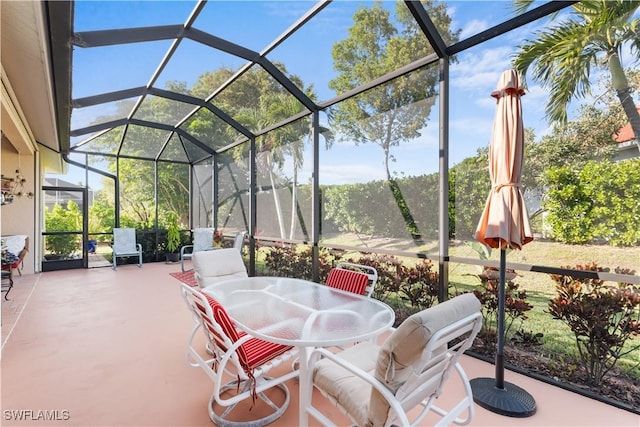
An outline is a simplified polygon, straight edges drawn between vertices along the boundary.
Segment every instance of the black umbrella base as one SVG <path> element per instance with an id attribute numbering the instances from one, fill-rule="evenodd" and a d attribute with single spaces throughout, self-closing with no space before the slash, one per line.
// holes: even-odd
<path id="1" fill-rule="evenodd" d="M 522 418 L 532 416 L 536 411 L 536 406 L 535 399 L 527 392 L 523 389 L 511 383 L 504 382 L 504 388 L 497 388 L 495 378 L 476 378 L 470 380 L 474 401 L 480 406 L 488 410 L 505 416 Z"/>

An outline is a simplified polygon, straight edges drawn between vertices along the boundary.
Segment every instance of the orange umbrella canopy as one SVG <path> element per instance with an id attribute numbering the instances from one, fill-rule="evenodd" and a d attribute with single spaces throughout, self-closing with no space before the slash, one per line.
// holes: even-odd
<path id="1" fill-rule="evenodd" d="M 499 80 L 496 91 L 492 92 L 491 96 L 496 98 L 497 105 L 489 153 L 489 170 L 492 187 L 476 231 L 476 239 L 492 248 L 507 249 L 520 249 L 525 244 L 533 240 L 533 236 L 520 185 L 524 153 L 524 130 L 522 115 L 521 96 L 525 94 L 520 85 L 520 78 L 517 72 L 512 69 L 504 72 Z"/>

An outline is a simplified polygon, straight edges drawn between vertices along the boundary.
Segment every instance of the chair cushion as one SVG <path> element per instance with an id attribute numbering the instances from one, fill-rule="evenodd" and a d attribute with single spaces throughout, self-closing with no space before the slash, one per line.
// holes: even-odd
<path id="1" fill-rule="evenodd" d="M 251 376 L 254 369 L 282 354 L 291 349 L 293 347 L 269 342 L 256 338 L 252 338 L 247 341 L 238 347 L 237 352 L 240 363 L 247 374 Z M 212 309 L 215 321 L 219 324 L 233 344 L 247 333 L 237 331 L 235 325 L 222 305 L 216 300 L 210 296 L 203 293 Z"/>
<path id="2" fill-rule="evenodd" d="M 205 251 L 213 249 L 213 244 L 214 228 L 195 228 L 193 231 L 193 252 Z"/>
<path id="3" fill-rule="evenodd" d="M 365 294 L 366 287 L 368 284 L 369 279 L 366 274 L 349 270 L 334 268 L 329 273 L 326 284 L 331 287 L 361 295 Z"/>
<path id="4" fill-rule="evenodd" d="M 20 252 L 25 248 L 27 235 L 12 235 L 10 236 L 3 236 L 1 239 L 2 243 L 1 244 L 3 250 L 7 250 L 19 257 Z"/>
<path id="5" fill-rule="evenodd" d="M 239 273 L 244 277 L 248 277 L 242 256 L 238 250 L 231 248 L 225 248 L 208 251 L 194 252 L 192 257 L 194 268 L 200 277 L 205 278 L 212 276 L 224 276 Z"/>
<path id="6" fill-rule="evenodd" d="M 420 362 L 423 350 L 434 333 L 446 326 L 462 318 L 478 312 L 480 308 L 480 303 L 473 293 L 466 293 L 414 314 L 404 321 L 381 346 L 375 370 L 375 377 L 389 388 L 394 394 L 412 373 L 414 365 Z M 388 416 L 389 406 L 386 400 L 374 389 L 371 394 L 369 421 L 373 425 L 384 425 Z"/>
<path id="7" fill-rule="evenodd" d="M 113 231 L 114 242 L 113 247 L 114 254 L 121 255 L 125 255 L 138 254 L 138 249 L 136 242 L 136 236 L 134 228 L 114 228 Z"/>
<path id="8" fill-rule="evenodd" d="M 226 311 L 222 305 L 215 299 L 208 295 L 203 293 L 205 296 L 212 310 L 215 321 L 219 324 L 226 336 L 230 339 L 232 343 L 238 341 L 239 335 L 232 320 L 229 317 Z"/>
<path id="9" fill-rule="evenodd" d="M 258 338 L 251 338 L 240 347 L 243 348 L 246 357 L 245 364 L 242 365 L 247 373 L 269 361 L 292 349 L 293 347 L 262 340 Z"/>
<path id="10" fill-rule="evenodd" d="M 313 381 L 315 385 L 322 393 L 349 413 L 358 426 L 365 426 L 367 422 L 370 397 L 371 393 L 371 385 L 328 359 L 319 361 L 315 366 L 313 374 Z M 377 355 L 379 350 L 378 346 L 366 340 L 339 353 L 339 357 L 358 367 L 373 376 Z"/>

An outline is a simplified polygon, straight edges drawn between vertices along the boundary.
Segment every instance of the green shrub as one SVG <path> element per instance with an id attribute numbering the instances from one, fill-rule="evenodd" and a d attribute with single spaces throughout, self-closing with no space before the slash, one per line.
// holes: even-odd
<path id="1" fill-rule="evenodd" d="M 432 271 L 433 267 L 432 261 L 424 259 L 413 266 L 400 265 L 398 275 L 400 279 L 400 285 L 398 291 L 402 299 L 406 300 L 410 305 L 418 310 L 423 310 L 432 306 L 438 303 L 439 287 L 439 276 L 438 272 Z"/>
<path id="2" fill-rule="evenodd" d="M 640 289 L 630 284 L 620 283 L 616 286 L 605 286 L 603 280 L 596 278 L 578 278 L 561 275 L 550 275 L 556 283 L 557 296 L 549 302 L 549 312 L 554 318 L 567 324 L 574 333 L 579 356 L 591 382 L 595 385 L 601 384 L 603 378 L 616 364 L 620 358 L 640 348 L 640 344 L 624 349 L 625 344 L 633 337 L 640 335 Z M 574 269 L 593 272 L 608 271 L 594 263 L 574 267 Z"/>
<path id="3" fill-rule="evenodd" d="M 565 243 L 580 244 L 599 241 L 618 246 L 634 246 L 640 244 L 640 173 L 640 159 L 633 159 L 614 163 L 604 161 L 588 161 L 581 170 L 568 166 L 551 168 L 544 174 L 548 189 L 543 205 L 548 214 L 545 220 L 551 229 L 554 238 Z"/>
<path id="4" fill-rule="evenodd" d="M 265 264 L 269 275 L 285 277 L 294 277 L 308 280 L 312 280 L 312 266 L 311 247 L 298 248 L 295 244 L 287 244 L 283 243 L 266 249 Z M 328 251 L 320 251 L 319 257 L 320 275 L 321 282 L 324 282 L 332 265 L 331 261 L 331 257 Z"/>
<path id="5" fill-rule="evenodd" d="M 82 216 L 79 206 L 73 201 L 68 201 L 65 209 L 59 204 L 55 204 L 51 211 L 45 210 L 45 228 L 47 232 L 65 232 L 81 230 L 82 226 L 81 220 Z M 46 250 L 53 255 L 63 258 L 67 258 L 79 249 L 77 236 L 72 234 L 62 234 L 58 235 L 47 235 L 45 240 Z"/>
<path id="6" fill-rule="evenodd" d="M 499 285 L 498 270 L 491 268 L 486 268 L 484 272 L 477 275 L 482 284 L 472 291 L 482 304 L 481 310 L 483 317 L 483 325 L 478 335 L 483 341 L 483 346 L 487 349 L 491 348 L 495 345 L 497 338 L 497 323 L 499 299 Z M 526 301 L 528 296 L 526 291 L 519 290 L 519 285 L 512 280 L 511 276 L 515 277 L 515 272 L 512 270 L 508 270 L 505 285 L 505 323 L 504 330 L 505 336 L 508 336 L 514 325 L 517 321 L 521 325 L 527 317 L 526 313 L 534 307 Z"/>

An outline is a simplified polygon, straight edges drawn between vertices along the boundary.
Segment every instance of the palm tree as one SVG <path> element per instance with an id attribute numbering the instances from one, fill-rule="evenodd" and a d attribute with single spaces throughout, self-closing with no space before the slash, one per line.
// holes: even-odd
<path id="1" fill-rule="evenodd" d="M 308 124 L 303 119 L 295 123 L 273 130 L 259 138 L 257 144 L 256 162 L 259 170 L 264 171 L 268 174 L 281 238 L 286 239 L 286 233 L 283 213 L 279 193 L 279 189 L 286 187 L 286 180 L 278 172 L 283 166 L 287 155 L 292 156 L 294 172 L 292 188 L 292 223 L 289 235 L 292 239 L 297 201 L 297 171 L 302 167 L 303 159 L 302 153 L 304 140 L 308 130 Z M 264 129 L 277 123 L 302 111 L 303 106 L 289 94 L 277 92 L 265 94 L 259 101 L 257 106 L 241 108 L 237 116 L 238 120 L 252 129 Z M 239 159 L 245 159 L 249 144 L 244 144 L 235 149 L 234 158 Z"/>
<path id="2" fill-rule="evenodd" d="M 640 6 L 640 1 L 620 0 L 597 0 L 595 1 L 581 1 L 572 5 L 573 19 L 564 20 L 552 28 L 536 32 L 537 40 L 525 40 L 513 62 L 514 67 L 524 77 L 530 68 L 534 79 L 546 87 L 550 87 L 550 97 L 546 107 L 546 114 L 549 119 L 563 123 L 567 121 L 567 106 L 573 98 L 583 98 L 590 90 L 589 76 L 592 66 L 606 66 L 609 71 L 616 94 L 634 132 L 637 145 L 640 150 L 640 116 L 634 102 L 628 80 L 620 59 L 620 51 L 627 43 L 635 55 L 640 56 L 640 19 L 633 17 Z M 516 10 L 521 13 L 530 6 L 533 0 L 516 0 Z"/>

